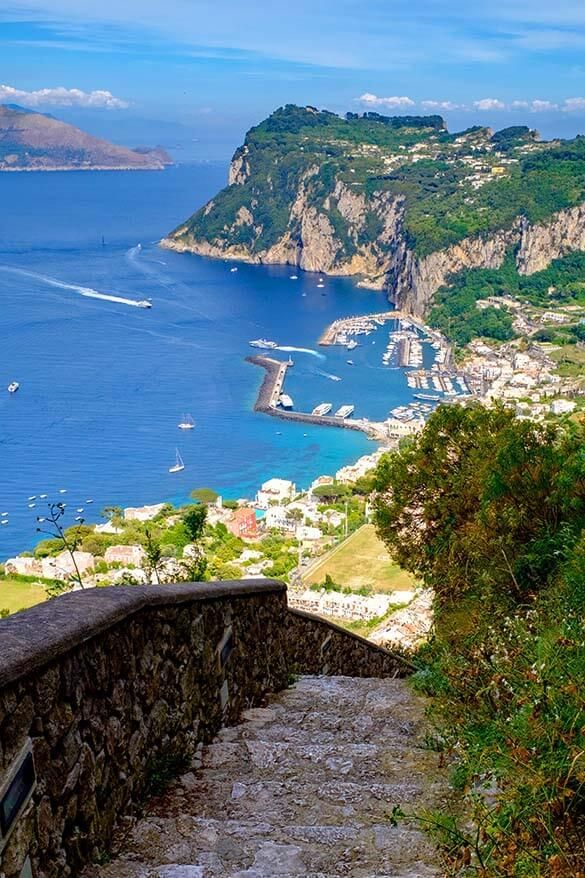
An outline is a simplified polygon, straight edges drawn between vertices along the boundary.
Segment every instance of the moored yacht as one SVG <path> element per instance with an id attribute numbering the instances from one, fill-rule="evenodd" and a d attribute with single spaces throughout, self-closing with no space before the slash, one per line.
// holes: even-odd
<path id="1" fill-rule="evenodd" d="M 332 407 L 332 403 L 321 403 L 312 410 L 312 415 L 317 416 L 325 416 L 331 411 Z"/>

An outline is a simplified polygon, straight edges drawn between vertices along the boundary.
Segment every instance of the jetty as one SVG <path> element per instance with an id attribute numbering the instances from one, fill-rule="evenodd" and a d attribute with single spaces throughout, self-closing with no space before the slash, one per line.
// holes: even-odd
<path id="1" fill-rule="evenodd" d="M 278 407 L 278 400 L 283 388 L 286 372 L 289 367 L 288 363 L 270 357 L 259 355 L 246 356 L 246 362 L 260 367 L 265 370 L 265 375 L 254 406 L 254 411 L 263 413 L 284 420 L 365 432 L 369 436 L 380 441 L 388 441 L 388 434 L 385 424 L 379 424 L 371 421 L 330 416 L 320 416 L 309 413 L 286 410 Z"/>

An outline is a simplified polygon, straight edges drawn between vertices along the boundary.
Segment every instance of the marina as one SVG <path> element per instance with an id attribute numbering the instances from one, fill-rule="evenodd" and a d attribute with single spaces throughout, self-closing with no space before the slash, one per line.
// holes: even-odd
<path id="1" fill-rule="evenodd" d="M 327 414 L 315 414 L 316 408 L 312 413 L 286 410 L 277 406 L 288 367 L 286 363 L 263 355 L 246 356 L 246 362 L 264 368 L 265 374 L 254 407 L 254 412 L 261 412 L 284 420 L 295 421 L 304 423 L 330 426 L 358 431 L 365 433 L 371 438 L 391 445 L 392 441 L 385 424 L 371 421 L 367 419 L 353 419 L 339 415 L 329 416 L 332 407 L 331 404 L 321 404 L 327 407 Z"/>
<path id="2" fill-rule="evenodd" d="M 363 316 L 343 317 L 330 324 L 319 339 L 319 346 L 344 345 L 349 350 L 354 349 L 358 344 L 352 336 L 368 335 L 386 322 L 399 319 L 404 315 L 400 311 L 387 311 Z"/>

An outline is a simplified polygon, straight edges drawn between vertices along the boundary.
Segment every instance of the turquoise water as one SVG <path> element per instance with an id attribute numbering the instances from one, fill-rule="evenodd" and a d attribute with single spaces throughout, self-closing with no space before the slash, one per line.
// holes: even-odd
<path id="1" fill-rule="evenodd" d="M 336 317 L 387 309 L 383 295 L 361 290 L 347 279 L 325 279 L 325 289 L 317 288 L 318 276 L 284 268 L 240 265 L 236 273 L 230 264 L 162 250 L 155 243 L 224 184 L 226 167 L 185 165 L 162 172 L 0 174 L 0 512 L 8 512 L 8 524 L 0 527 L 0 559 L 35 542 L 36 517 L 44 508 L 41 492 L 68 501 L 72 519 L 78 507 L 89 520 L 98 520 L 102 506 L 184 500 L 193 488 L 209 485 L 228 497 L 251 496 L 262 481 L 271 476 L 289 478 L 304 486 L 320 473 L 330 473 L 375 448 L 361 433 L 278 421 L 251 411 L 264 371 L 245 363 L 250 339 L 265 336 L 291 348 L 295 364 L 286 388 L 302 411 L 324 401 L 356 404 L 356 417 L 382 418 L 391 407 L 412 399 L 402 370 L 386 370 L 380 362 L 387 329 L 374 333 L 355 351 L 316 347 L 321 332 Z M 152 299 L 152 310 L 92 297 L 97 293 L 133 300 Z M 196 429 L 186 433 L 175 426 L 187 411 L 196 419 Z M 184 472 L 168 474 L 177 446 L 185 461 Z M 12 379 L 21 383 L 19 392 L 10 396 L 4 389 Z"/>

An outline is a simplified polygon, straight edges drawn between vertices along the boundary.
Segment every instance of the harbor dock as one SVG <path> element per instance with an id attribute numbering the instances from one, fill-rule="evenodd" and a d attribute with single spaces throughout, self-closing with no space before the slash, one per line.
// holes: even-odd
<path id="1" fill-rule="evenodd" d="M 283 388 L 286 372 L 289 367 L 287 363 L 270 357 L 260 355 L 246 356 L 246 362 L 264 369 L 265 373 L 253 410 L 284 420 L 323 426 L 327 426 L 364 432 L 369 436 L 380 441 L 387 441 L 388 437 L 385 425 L 363 420 L 330 416 L 321 416 L 308 413 L 286 410 L 278 407 L 278 400 Z"/>
<path id="2" fill-rule="evenodd" d="M 411 319 L 407 314 L 395 310 L 367 315 L 347 317 L 336 320 L 325 330 L 319 340 L 319 345 L 324 346 L 339 344 L 344 345 L 355 335 L 366 334 L 387 322 L 403 318 Z"/>

